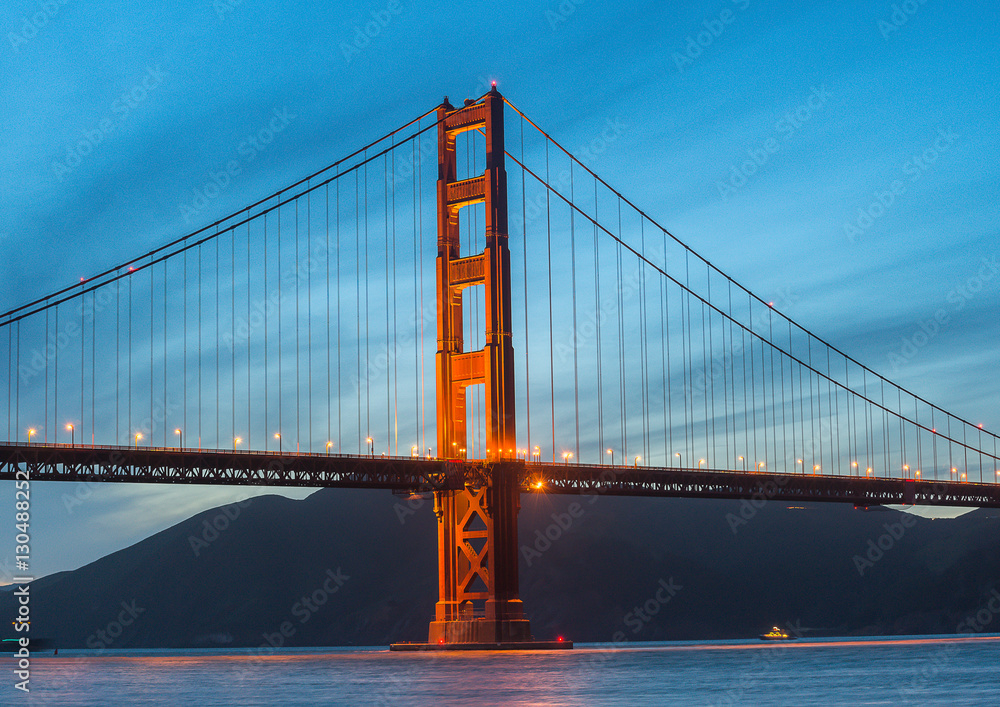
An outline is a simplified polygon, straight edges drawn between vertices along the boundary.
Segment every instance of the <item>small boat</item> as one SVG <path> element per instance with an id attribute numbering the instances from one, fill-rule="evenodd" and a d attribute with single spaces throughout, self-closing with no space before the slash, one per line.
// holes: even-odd
<path id="1" fill-rule="evenodd" d="M 769 633 L 762 634 L 758 637 L 762 640 L 776 641 L 791 640 L 795 640 L 795 637 L 790 635 L 775 625 Z"/>

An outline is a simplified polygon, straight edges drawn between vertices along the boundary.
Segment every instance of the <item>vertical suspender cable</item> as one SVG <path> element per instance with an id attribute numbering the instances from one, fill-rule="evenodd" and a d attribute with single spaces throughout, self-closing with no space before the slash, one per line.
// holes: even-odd
<path id="1" fill-rule="evenodd" d="M 551 417 L 552 461 L 555 462 L 556 456 L 555 417 L 554 392 L 555 387 L 554 378 L 553 320 L 552 287 L 552 264 L 551 241 L 551 207 L 550 203 L 551 189 L 547 187 L 550 182 L 549 169 L 549 160 L 548 139 L 545 143 L 546 155 L 546 219 L 548 277 L 547 275 L 548 290 L 550 361 L 550 395 Z"/>
<path id="2" fill-rule="evenodd" d="M 54 320 L 55 340 L 54 379 L 53 410 L 52 426 L 53 424 L 53 441 L 58 442 L 58 411 L 59 373 L 59 365 L 58 360 L 59 348 L 58 344 L 59 330 L 59 305 L 56 305 Z"/>
<path id="3" fill-rule="evenodd" d="M 413 256 L 413 306 L 414 310 L 413 329 L 414 351 L 414 412 L 415 438 L 418 448 L 418 456 L 421 456 L 422 449 L 420 417 L 420 355 L 422 344 L 419 334 L 420 307 L 419 292 L 420 285 L 418 273 L 419 260 L 418 249 L 419 245 L 417 236 L 418 230 L 418 205 L 419 195 L 417 191 L 417 161 L 418 141 L 415 137 L 411 142 L 412 192 L 412 214 L 413 222 L 412 226 Z"/>
<path id="4" fill-rule="evenodd" d="M 268 293 L 269 282 L 268 277 L 268 258 L 267 213 L 265 210 L 263 226 L 263 282 L 262 289 L 264 305 L 263 310 L 264 338 L 263 352 L 264 368 L 264 442 L 263 449 L 267 451 L 271 435 L 269 406 L 269 317 L 270 303 Z"/>
<path id="5" fill-rule="evenodd" d="M 295 389 L 296 411 L 295 415 L 296 425 L 296 452 L 299 453 L 302 438 L 301 433 L 301 389 L 300 366 L 300 333 L 301 329 L 300 308 L 300 277 L 301 273 L 300 258 L 299 227 L 299 200 L 295 198 L 295 223 L 294 236 L 295 252 L 293 260 L 295 288 Z"/>
<path id="6" fill-rule="evenodd" d="M 528 318 L 528 260 L 527 253 L 528 247 L 526 209 L 526 173 L 521 169 L 522 203 L 522 231 L 523 273 L 523 289 L 525 325 L 524 341 L 525 349 L 525 371 L 527 450 L 526 458 L 533 458 L 529 456 L 533 451 L 531 433 L 531 401 L 529 335 L 530 329 Z M 524 121 L 523 116 L 520 121 L 520 151 L 522 165 L 524 161 Z M 597 374 L 600 381 L 600 368 Z M 596 238 L 596 225 L 595 227 L 595 240 Z"/>
<path id="7" fill-rule="evenodd" d="M 574 451 L 576 459 L 580 461 L 579 402 L 579 384 L 578 361 L 580 337 L 578 328 L 577 305 L 576 261 L 575 242 L 575 209 L 570 208 L 571 225 L 570 234 L 571 257 L 572 295 L 573 318 L 572 341 L 574 368 L 574 399 L 575 421 L 575 447 Z M 570 201 L 574 201 L 574 190 L 573 161 L 570 161 Z"/>
<path id="8" fill-rule="evenodd" d="M 422 189 L 422 150 L 418 144 L 417 155 L 417 185 L 418 203 L 417 208 L 419 255 L 420 297 L 420 405 L 421 431 L 421 448 L 426 447 L 426 412 L 425 397 L 426 385 L 424 364 L 425 358 L 424 322 L 426 317 L 424 297 L 423 258 L 423 252 Z"/>
<path id="9" fill-rule="evenodd" d="M 187 322 L 188 274 L 187 265 L 188 251 L 185 249 L 183 257 L 183 320 L 182 327 L 183 349 L 182 382 L 183 386 L 182 397 L 183 410 L 182 417 L 182 431 L 187 431 L 187 415 L 188 409 L 187 392 L 188 388 L 187 367 L 188 352 L 187 339 Z M 164 425 L 166 429 L 166 423 Z"/>
<path id="10" fill-rule="evenodd" d="M 391 209 L 392 217 L 392 313 L 393 331 L 390 348 L 393 365 L 393 444 L 396 456 L 400 456 L 398 438 L 398 368 L 399 358 L 397 348 L 397 328 L 398 320 L 396 282 L 396 236 L 395 179 L 395 159 L 396 151 L 395 146 L 392 152 L 392 179 L 390 183 L 392 205 Z"/>
<path id="11" fill-rule="evenodd" d="M 369 278 L 368 255 L 369 248 L 368 227 L 368 194 L 367 161 L 364 167 L 365 190 L 364 195 L 365 237 L 365 311 L 364 319 L 365 323 L 365 357 L 364 362 L 365 368 L 366 398 L 367 428 L 368 434 L 371 434 L 371 392 L 370 388 L 371 380 L 371 360 L 370 356 L 369 315 L 370 311 L 369 302 Z"/>
<path id="12" fill-rule="evenodd" d="M 327 426 L 328 430 L 327 443 L 332 442 L 332 384 L 330 311 L 331 307 L 330 262 L 330 236 L 329 231 L 330 227 L 329 208 L 329 182 L 325 187 L 325 235 L 326 275 L 326 332 L 327 344 L 326 348 L 327 360 L 326 372 L 327 384 Z M 337 447 L 340 454 L 340 441 L 338 436 Z"/>
<path id="13" fill-rule="evenodd" d="M 278 371 L 277 381 L 278 413 L 278 440 L 279 454 L 282 450 L 282 441 L 280 435 L 284 434 L 282 425 L 283 415 L 283 397 L 282 356 L 282 312 L 283 306 L 281 293 L 282 275 L 281 245 L 282 241 L 280 205 L 276 211 L 277 221 L 277 268 L 277 315 Z"/>
<path id="14" fill-rule="evenodd" d="M 311 275 L 313 266 L 312 261 L 311 212 L 311 189 L 307 194 L 307 244 L 305 264 L 307 297 L 307 383 L 308 389 L 306 423 L 308 427 L 308 451 L 314 452 L 312 416 L 313 409 L 312 402 L 312 328 L 313 324 L 312 313 L 312 298 Z"/>
<path id="15" fill-rule="evenodd" d="M 357 374 L 357 417 L 358 449 L 360 454 L 362 441 L 362 429 L 361 362 L 361 292 L 360 288 L 361 276 L 361 266 L 360 233 L 361 225 L 360 216 L 361 212 L 360 201 L 360 170 L 355 170 L 355 182 L 356 202 L 355 206 L 356 224 L 355 230 L 356 292 L 355 307 L 356 315 L 356 344 L 357 362 L 356 366 Z"/>
<path id="16" fill-rule="evenodd" d="M 616 247 L 616 285 L 617 299 L 619 354 L 620 401 L 621 425 L 621 446 L 623 462 L 627 461 L 628 448 L 627 423 L 626 358 L 624 335 L 624 288 L 622 264 L 622 247 L 620 241 Z M 619 240 L 623 238 L 621 210 L 621 199 L 619 198 L 617 203 Z"/>
<path id="17" fill-rule="evenodd" d="M 337 364 L 338 392 L 337 400 L 338 404 L 338 436 L 337 440 L 338 448 L 343 452 L 343 431 L 342 424 L 343 420 L 342 395 L 342 345 L 343 333 L 341 327 L 341 292 L 340 283 L 341 261 L 340 201 L 339 178 L 336 182 L 336 247 L 337 251 L 336 262 L 337 317 Z"/>
<path id="18" fill-rule="evenodd" d="M 650 370 L 651 350 L 649 342 L 650 321 L 648 299 L 648 280 L 646 274 L 646 263 L 641 259 L 638 264 L 638 268 L 640 279 L 640 309 L 643 358 L 642 365 L 644 382 L 643 387 L 643 448 L 644 458 L 647 465 L 651 465 L 651 424 L 652 394 L 650 390 L 651 380 Z M 645 218 L 640 214 L 641 247 L 642 257 L 646 259 L 645 244 Z"/>
<path id="19" fill-rule="evenodd" d="M 389 183 L 388 152 L 383 157 L 383 194 L 384 258 L 385 299 L 386 347 L 386 369 L 385 373 L 386 385 L 386 423 L 386 438 L 390 456 L 392 455 L 393 442 L 392 431 L 391 371 L 389 369 L 389 348 L 392 343 L 390 328 L 390 284 L 389 259 L 390 255 L 389 240 L 390 236 L 389 231 L 390 222 L 389 213 Z"/>
<path id="20" fill-rule="evenodd" d="M 247 368 L 247 417 L 246 448 L 252 451 L 252 440 L 253 430 L 251 410 L 253 405 L 252 396 L 251 373 L 252 347 L 251 304 L 251 232 L 250 221 L 248 217 L 247 222 L 247 285 L 246 296 L 247 304 L 246 327 L 247 331 L 246 344 Z M 246 214 L 249 218 L 249 208 Z"/>

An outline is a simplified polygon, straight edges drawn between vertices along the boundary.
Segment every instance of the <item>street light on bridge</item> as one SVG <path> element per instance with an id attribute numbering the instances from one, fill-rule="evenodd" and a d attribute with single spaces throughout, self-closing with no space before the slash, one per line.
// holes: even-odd
<path id="1" fill-rule="evenodd" d="M 745 472 L 746 470 L 746 461 L 745 457 L 741 455 L 742 456 L 738 456 L 737 460 L 743 462 L 743 468 Z"/>
<path id="2" fill-rule="evenodd" d="M 797 458 L 796 463 L 802 466 L 801 474 L 802 472 L 804 475 L 804 460 L 802 459 L 798 459 Z"/>
<path id="3" fill-rule="evenodd" d="M 756 463 L 756 469 L 757 473 L 760 473 L 761 469 L 761 468 L 766 466 L 766 462 L 761 461 Z"/>
<path id="4" fill-rule="evenodd" d="M 328 441 L 326 444 L 326 452 L 328 456 L 329 456 L 331 452 L 330 451 L 333 445 L 332 441 Z"/>
<path id="5" fill-rule="evenodd" d="M 856 461 L 852 461 L 851 464 L 852 469 L 857 469 L 858 467 L 858 462 Z"/>
<path id="6" fill-rule="evenodd" d="M 71 423 L 66 425 L 66 429 L 71 432 L 71 446 L 75 446 L 75 426 Z"/>
<path id="7" fill-rule="evenodd" d="M 413 445 L 411 448 L 411 457 L 415 458 L 419 456 L 419 450 L 417 445 Z"/>
<path id="8" fill-rule="evenodd" d="M 698 463 L 698 467 L 700 470 L 702 463 L 707 464 L 706 460 L 704 459 L 699 459 Z"/>
<path id="9" fill-rule="evenodd" d="M 563 455 L 564 461 L 568 466 L 569 459 L 573 456 L 572 452 L 564 452 Z"/>
<path id="10" fill-rule="evenodd" d="M 683 466 L 683 462 L 681 453 L 677 452 L 676 451 L 675 455 L 678 459 L 678 466 L 679 468 Z"/>
<path id="11" fill-rule="evenodd" d="M 281 440 L 282 438 L 280 433 L 275 433 L 274 436 L 276 440 L 277 438 L 279 445 L 279 454 L 282 453 L 281 444 Z"/>
<path id="12" fill-rule="evenodd" d="M 608 454 L 611 456 L 611 465 L 613 468 L 614 464 L 614 451 L 612 448 L 608 448 L 606 452 Z"/>
<path id="13" fill-rule="evenodd" d="M 236 449 L 242 442 L 243 441 L 241 437 L 235 437 L 234 440 L 234 451 L 236 451 Z"/>
<path id="14" fill-rule="evenodd" d="M 29 428 L 27 432 L 28 436 L 28 444 L 32 443 L 31 442 L 31 437 L 36 434 L 37 434 L 37 430 L 34 428 Z"/>
<path id="15" fill-rule="evenodd" d="M 814 475 L 817 471 L 818 473 L 821 469 L 821 466 L 817 464 L 818 465 L 814 465 L 813 469 Z"/>
<path id="16" fill-rule="evenodd" d="M 638 468 L 637 467 L 640 460 L 641 462 L 641 456 L 635 456 L 634 459 L 634 467 Z"/>
<path id="17" fill-rule="evenodd" d="M 369 446 L 369 450 L 370 456 L 374 457 L 374 439 L 370 436 L 366 438 L 366 441 Z M 454 442 L 453 445 L 454 447 Z"/>
<path id="18" fill-rule="evenodd" d="M 182 431 L 180 428 L 175 428 L 174 432 L 178 437 L 178 448 L 183 448 L 183 444 Z"/>
<path id="19" fill-rule="evenodd" d="M 134 436 L 135 443 L 135 447 L 137 448 L 140 440 L 144 437 L 143 436 L 141 432 L 137 432 Z"/>
<path id="20" fill-rule="evenodd" d="M 535 462 L 540 463 L 540 447 L 536 445 L 534 449 L 533 457 Z"/>
<path id="21" fill-rule="evenodd" d="M 904 478 L 906 478 L 910 469 L 910 468 L 908 464 L 904 464 L 902 468 L 904 473 Z"/>

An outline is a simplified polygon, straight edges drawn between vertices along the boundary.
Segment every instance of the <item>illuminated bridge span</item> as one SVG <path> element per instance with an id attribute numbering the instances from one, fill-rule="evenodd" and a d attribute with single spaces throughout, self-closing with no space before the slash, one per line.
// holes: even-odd
<path id="1" fill-rule="evenodd" d="M 327 167 L 238 212 L 78 283 L 0 315 L 0 397 L 8 400 L 0 426 L 0 479 L 26 468 L 34 480 L 374 488 L 432 495 L 438 522 L 439 599 L 429 645 L 529 644 L 531 633 L 518 596 L 517 513 L 521 492 L 907 504 L 1000 507 L 997 436 L 891 382 L 813 334 L 699 256 L 558 144 L 495 90 L 457 109 L 445 103 Z"/>

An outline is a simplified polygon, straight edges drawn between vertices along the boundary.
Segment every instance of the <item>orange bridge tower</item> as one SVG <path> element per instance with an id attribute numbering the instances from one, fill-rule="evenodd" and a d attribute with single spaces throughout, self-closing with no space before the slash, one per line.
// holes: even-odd
<path id="1" fill-rule="evenodd" d="M 437 264 L 437 334 L 436 375 L 438 447 L 440 457 L 464 457 L 467 446 L 466 387 L 484 384 L 488 472 L 481 487 L 435 493 L 435 511 L 438 518 L 439 601 L 429 631 L 430 644 L 518 642 L 532 640 L 518 592 L 517 517 L 520 491 L 517 470 L 503 460 L 515 458 L 514 362 L 512 341 L 507 196 L 504 144 L 503 98 L 494 88 L 482 101 L 454 110 L 446 100 L 438 110 L 439 177 L 437 184 L 438 245 Z M 464 351 L 463 290 L 474 285 L 485 286 L 485 347 L 479 351 Z M 485 134 L 485 171 L 480 175 L 457 181 L 456 136 L 471 129 Z M 465 256 L 460 251 L 459 215 L 463 207 L 485 203 L 485 250 Z"/>

